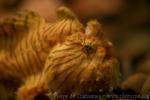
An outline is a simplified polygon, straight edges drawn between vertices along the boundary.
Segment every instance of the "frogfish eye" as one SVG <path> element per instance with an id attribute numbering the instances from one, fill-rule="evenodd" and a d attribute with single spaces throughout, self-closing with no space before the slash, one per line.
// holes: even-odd
<path id="1" fill-rule="evenodd" d="M 88 55 L 94 51 L 94 49 L 92 45 L 90 44 L 85 44 L 83 47 L 84 50 L 87 55 L 88 53 Z"/>

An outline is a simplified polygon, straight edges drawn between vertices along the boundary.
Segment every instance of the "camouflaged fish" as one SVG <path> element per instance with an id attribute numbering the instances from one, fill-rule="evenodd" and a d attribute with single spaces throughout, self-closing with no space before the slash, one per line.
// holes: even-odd
<path id="1" fill-rule="evenodd" d="M 42 97 L 42 100 L 78 100 L 80 95 L 83 96 L 88 94 L 91 95 L 101 95 L 105 93 L 109 93 L 110 92 L 112 88 L 117 86 L 119 81 L 119 65 L 118 61 L 113 55 L 111 52 L 112 43 L 103 36 L 103 32 L 100 25 L 97 21 L 93 20 L 95 21 L 90 21 L 85 29 L 85 32 L 77 32 L 77 33 L 67 37 L 64 42 L 60 43 L 59 43 L 53 47 L 47 58 L 43 71 L 35 76 L 32 76 L 27 79 L 18 90 L 17 95 L 17 100 L 34 100 L 38 98 Z M 90 98 L 86 98 L 86 99 L 81 97 L 80 100 L 85 100 Z"/>

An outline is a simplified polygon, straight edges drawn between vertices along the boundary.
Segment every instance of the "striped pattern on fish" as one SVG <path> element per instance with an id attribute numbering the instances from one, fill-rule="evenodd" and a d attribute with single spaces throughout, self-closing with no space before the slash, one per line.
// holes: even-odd
<path id="1" fill-rule="evenodd" d="M 1 44 L 0 49 L 0 73 L 2 73 L 0 79 L 12 77 L 15 77 L 19 79 L 24 81 L 27 77 L 33 74 L 35 74 L 42 70 L 44 66 L 46 58 L 50 51 L 53 46 L 57 43 L 63 41 L 64 37 L 74 33 L 74 31 L 82 30 L 82 26 L 76 18 L 76 17 L 69 13 L 68 15 L 68 9 L 64 8 L 58 10 L 58 15 L 59 17 L 58 21 L 51 23 L 47 22 L 42 18 L 32 12 L 28 11 L 24 12 L 26 13 L 22 15 L 17 15 L 16 17 L 9 19 L 0 24 L 0 39 L 1 37 L 0 44 Z M 63 15 L 59 15 L 59 14 L 61 14 Z M 63 13 L 60 12 L 62 11 Z"/>

